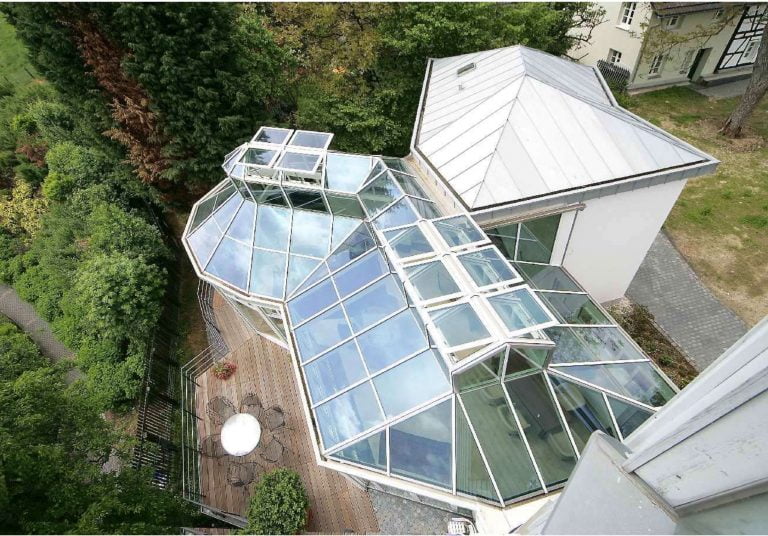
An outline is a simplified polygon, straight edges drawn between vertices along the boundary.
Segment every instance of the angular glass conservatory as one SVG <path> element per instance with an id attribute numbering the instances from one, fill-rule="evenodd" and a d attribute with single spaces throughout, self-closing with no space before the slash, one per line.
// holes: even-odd
<path id="1" fill-rule="evenodd" d="M 547 264 L 544 220 L 482 230 L 467 213 L 443 211 L 423 179 L 401 159 L 328 152 L 331 134 L 264 127 L 248 142 L 227 155 L 223 166 L 227 177 L 194 207 L 183 239 L 199 275 L 229 297 L 256 329 L 289 347 L 302 375 L 304 393 L 320 456 L 339 470 L 362 468 L 373 482 L 381 475 L 413 492 L 421 487 L 442 492 L 446 501 L 458 495 L 500 506 L 563 487 L 590 434 L 598 429 L 622 440 L 676 393 L 676 389 L 610 317 L 561 267 Z"/>

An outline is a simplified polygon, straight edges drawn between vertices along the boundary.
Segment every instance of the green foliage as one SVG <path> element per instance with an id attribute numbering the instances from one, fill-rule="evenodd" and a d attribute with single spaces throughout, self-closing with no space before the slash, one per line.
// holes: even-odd
<path id="1" fill-rule="evenodd" d="M 26 334 L 9 321 L 0 316 L 0 382 L 13 380 L 21 375 L 24 371 L 44 366 L 46 362 L 44 357 L 40 355 L 39 350 Z"/>
<path id="2" fill-rule="evenodd" d="M 281 468 L 266 474 L 256 485 L 251 497 L 247 514 L 248 524 L 242 533 L 247 534 L 299 534 L 307 524 L 308 500 L 306 492 L 298 474 L 292 470 Z"/>
<path id="3" fill-rule="evenodd" d="M 43 191 L 46 197 L 58 201 L 62 201 L 71 195 L 74 190 L 84 188 L 99 181 L 107 172 L 110 163 L 99 151 L 89 148 L 79 146 L 71 142 L 63 142 L 52 147 L 46 154 L 46 161 L 49 171 L 49 175 L 43 187 Z"/>

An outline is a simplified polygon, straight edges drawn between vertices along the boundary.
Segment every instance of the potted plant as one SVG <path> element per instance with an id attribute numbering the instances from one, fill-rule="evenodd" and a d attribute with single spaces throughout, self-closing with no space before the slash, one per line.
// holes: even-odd
<path id="1" fill-rule="evenodd" d="M 285 468 L 280 468 L 265 474 L 255 487 L 250 502 L 247 514 L 248 524 L 242 533 L 249 534 L 259 534 L 292 535 L 301 533 L 307 527 L 309 504 L 307 494 L 299 476 L 296 472 Z"/>
<path id="2" fill-rule="evenodd" d="M 217 362 L 213 367 L 213 373 L 216 378 L 222 380 L 227 380 L 233 375 L 237 368 L 235 364 L 227 361 L 223 361 L 221 362 Z"/>

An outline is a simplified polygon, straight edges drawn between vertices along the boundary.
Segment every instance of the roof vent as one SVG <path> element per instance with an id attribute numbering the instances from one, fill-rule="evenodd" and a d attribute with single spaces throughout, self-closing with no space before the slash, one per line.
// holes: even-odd
<path id="1" fill-rule="evenodd" d="M 467 64 L 457 69 L 457 76 L 461 76 L 465 73 L 475 69 L 477 65 L 473 62 L 468 64 Z"/>

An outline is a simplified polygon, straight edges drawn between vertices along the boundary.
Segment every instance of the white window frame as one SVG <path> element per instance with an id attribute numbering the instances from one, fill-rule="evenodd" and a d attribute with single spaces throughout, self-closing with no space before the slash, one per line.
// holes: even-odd
<path id="1" fill-rule="evenodd" d="M 757 38 L 752 38 L 747 44 L 742 55 L 742 61 L 746 61 L 753 64 L 756 60 L 759 49 L 761 44 L 761 40 L 758 36 Z"/>
<path id="2" fill-rule="evenodd" d="M 695 49 L 689 49 L 685 54 L 679 70 L 679 74 L 686 75 L 690 69 L 691 65 L 692 65 L 695 54 L 698 51 Z"/>
<path id="3" fill-rule="evenodd" d="M 608 61 L 612 64 L 613 64 L 617 65 L 621 63 L 622 54 L 623 53 L 613 48 L 609 48 L 608 59 Z"/>
<path id="4" fill-rule="evenodd" d="M 625 2 L 621 4 L 621 8 L 618 25 L 620 28 L 627 29 L 631 26 L 635 16 L 637 8 L 637 2 Z"/>
<path id="5" fill-rule="evenodd" d="M 648 73 L 649 77 L 660 77 L 665 58 L 665 56 L 662 52 L 662 54 L 656 54 L 651 60 Z"/>
<path id="6" fill-rule="evenodd" d="M 665 19 L 664 25 L 667 30 L 671 30 L 678 29 L 682 23 L 683 17 L 679 15 L 672 15 Z"/>
<path id="7" fill-rule="evenodd" d="M 724 13 L 724 8 L 718 8 L 714 13 L 712 19 L 715 20 L 720 20 L 722 17 Z"/>

